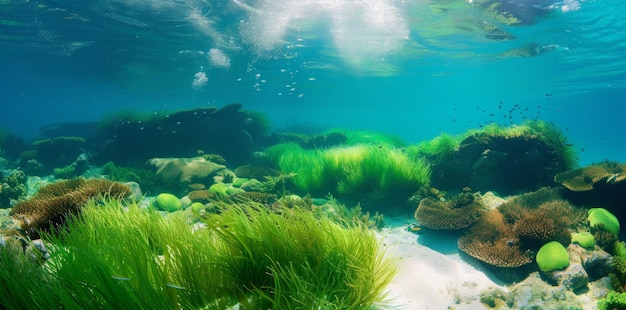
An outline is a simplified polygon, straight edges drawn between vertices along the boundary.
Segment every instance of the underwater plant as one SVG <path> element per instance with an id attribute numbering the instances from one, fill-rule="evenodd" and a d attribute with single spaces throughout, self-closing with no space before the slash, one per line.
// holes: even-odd
<path id="1" fill-rule="evenodd" d="M 237 307 L 241 309 L 296 309 L 300 308 L 367 309 L 384 298 L 384 290 L 395 272 L 395 264 L 385 256 L 373 231 L 358 223 L 339 223 L 301 208 L 267 208 L 257 203 L 220 204 L 221 213 L 199 219 L 207 226 L 196 226 L 185 212 L 169 213 L 165 216 L 150 208 L 144 209 L 133 203 L 127 206 L 116 200 L 89 201 L 79 216 L 73 216 L 67 220 L 63 230 L 42 234 L 49 250 L 50 258 L 46 260 L 25 253 L 20 246 L 0 246 L 0 281 L 7 284 L 0 291 L 0 304 L 15 309 L 223 309 Z"/>
<path id="2" fill-rule="evenodd" d="M 296 173 L 293 182 L 299 191 L 316 195 L 324 195 L 331 194 L 341 198 L 349 197 L 367 193 L 372 200 L 401 201 L 406 199 L 414 192 L 430 181 L 430 170 L 428 164 L 422 159 L 412 159 L 400 150 L 373 145 L 358 144 L 353 146 L 339 147 L 320 150 L 306 150 L 294 145 L 277 146 L 269 149 L 269 157 L 278 159 L 277 164 L 284 173 Z"/>
<path id="3" fill-rule="evenodd" d="M 358 222 L 340 224 L 326 217 L 317 217 L 311 212 L 303 209 L 279 207 L 273 211 L 256 204 L 249 204 L 243 207 L 223 205 L 221 215 L 209 217 L 206 222 L 228 246 L 222 248 L 221 257 L 230 270 L 237 271 L 233 277 L 239 290 L 252 289 L 252 301 L 258 304 L 250 309 L 292 309 L 303 306 L 314 309 L 330 307 L 336 309 L 367 309 L 384 295 L 383 290 L 394 274 L 394 264 L 383 256 L 373 232 Z"/>
<path id="4" fill-rule="evenodd" d="M 461 141 L 459 138 L 443 132 L 442 134 L 428 141 L 424 141 L 416 145 L 409 146 L 407 150 L 411 157 L 417 157 L 421 156 L 437 161 L 444 161 L 450 159 L 458 149 Z"/>
<path id="5" fill-rule="evenodd" d="M 401 147 L 406 144 L 400 137 L 393 135 L 385 134 L 380 132 L 359 130 L 343 129 L 340 128 L 331 129 L 327 131 L 326 130 L 326 134 L 339 133 L 345 135 L 347 139 L 345 142 L 345 145 L 349 145 L 370 144 L 379 146 L 381 145 L 391 147 Z"/>

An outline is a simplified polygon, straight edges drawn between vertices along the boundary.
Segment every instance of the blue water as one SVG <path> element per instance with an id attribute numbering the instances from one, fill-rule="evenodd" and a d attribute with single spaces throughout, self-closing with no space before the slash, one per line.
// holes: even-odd
<path id="1" fill-rule="evenodd" d="M 380 131 L 400 136 L 410 143 L 430 139 L 442 132 L 457 134 L 486 123 L 517 124 L 531 118 L 552 121 L 560 127 L 580 151 L 581 165 L 605 159 L 626 161 L 626 145 L 622 136 L 626 129 L 626 8 L 618 1 L 574 1 L 554 2 L 534 0 L 502 1 L 522 21 L 517 25 L 509 25 L 475 1 L 311 0 L 147 1 L 135 0 L 103 1 L 23 1 L 1 0 L 0 5 L 0 124 L 29 141 L 38 137 L 40 127 L 56 122 L 93 121 L 120 110 L 159 112 L 241 102 L 245 108 L 266 113 L 276 129 L 339 127 Z M 513 106 L 518 105 L 513 119 L 504 118 Z"/>

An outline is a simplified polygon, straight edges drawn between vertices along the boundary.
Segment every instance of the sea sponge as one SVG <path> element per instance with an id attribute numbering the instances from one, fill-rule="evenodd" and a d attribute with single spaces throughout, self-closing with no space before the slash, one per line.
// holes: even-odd
<path id="1" fill-rule="evenodd" d="M 567 251 L 564 246 L 560 243 L 556 241 L 551 241 L 542 246 L 537 253 L 536 258 L 537 266 L 538 264 L 540 271 L 547 272 L 564 268 L 569 265 L 569 255 Z"/>
<path id="2" fill-rule="evenodd" d="M 596 228 L 601 224 L 605 230 L 614 234 L 618 236 L 620 229 L 620 225 L 619 221 L 616 216 L 607 210 L 603 208 L 591 208 L 588 212 L 588 217 L 589 223 L 592 228 Z"/>
<path id="3" fill-rule="evenodd" d="M 175 195 L 168 193 L 161 193 L 153 200 L 152 206 L 158 210 L 170 212 L 181 210 L 182 206 L 181 202 Z"/>
<path id="4" fill-rule="evenodd" d="M 63 224 L 68 215 L 78 213 L 84 204 L 91 199 L 101 196 L 108 196 L 116 198 L 122 198 L 131 193 L 130 187 L 124 184 L 103 179 L 89 179 L 77 178 L 49 184 L 40 188 L 37 194 L 27 201 L 23 201 L 16 204 L 9 214 L 13 216 L 21 222 L 21 229 L 29 236 L 33 239 L 39 238 L 39 231 L 47 231 L 52 227 L 57 227 Z"/>

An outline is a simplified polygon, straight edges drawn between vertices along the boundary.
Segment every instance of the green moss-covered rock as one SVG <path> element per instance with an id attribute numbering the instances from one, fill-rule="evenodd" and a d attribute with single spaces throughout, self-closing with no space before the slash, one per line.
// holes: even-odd
<path id="1" fill-rule="evenodd" d="M 576 233 L 572 235 L 572 243 L 575 243 L 587 249 L 593 249 L 595 245 L 595 240 L 594 235 L 588 232 L 583 232 L 581 233 Z"/>
<path id="2" fill-rule="evenodd" d="M 177 197 L 172 194 L 166 193 L 160 193 L 155 199 L 152 204 L 154 208 L 161 211 L 174 212 L 182 209 L 182 203 Z"/>
<path id="3" fill-rule="evenodd" d="M 569 265 L 569 256 L 564 246 L 560 243 L 555 241 L 551 241 L 542 246 L 537 253 L 536 258 L 537 266 L 538 264 L 540 271 L 547 272 L 564 268 Z"/>
<path id="4" fill-rule="evenodd" d="M 223 183 L 216 183 L 212 185 L 211 185 L 208 190 L 211 194 L 212 193 L 223 196 L 227 196 L 229 195 L 228 192 L 229 188 Z"/>
<path id="5" fill-rule="evenodd" d="M 591 208 L 588 212 L 588 219 L 591 227 L 597 227 L 600 225 L 602 225 L 606 231 L 610 232 L 618 236 L 620 229 L 620 224 L 618 219 L 612 213 L 607 210 L 603 208 Z"/>
<path id="6" fill-rule="evenodd" d="M 205 209 L 205 204 L 204 204 L 200 202 L 193 202 L 189 207 L 193 213 L 197 213 L 204 209 Z"/>
<path id="7" fill-rule="evenodd" d="M 236 188 L 239 188 L 250 179 L 246 178 L 235 178 L 233 181 L 232 186 Z"/>

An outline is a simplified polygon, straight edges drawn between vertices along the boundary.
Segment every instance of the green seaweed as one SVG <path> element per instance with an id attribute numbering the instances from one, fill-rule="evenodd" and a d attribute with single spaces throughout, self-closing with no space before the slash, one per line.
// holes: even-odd
<path id="1" fill-rule="evenodd" d="M 407 145 L 400 137 L 396 136 L 373 131 L 356 130 L 336 128 L 328 130 L 325 134 L 334 133 L 339 133 L 344 134 L 347 138 L 345 145 L 351 145 L 368 144 L 380 146 L 381 145 L 392 147 L 401 147 Z"/>
<path id="2" fill-rule="evenodd" d="M 446 133 L 442 133 L 442 134 L 438 136 L 431 140 L 422 142 L 416 145 L 410 146 L 408 150 L 412 157 L 418 157 L 422 156 L 428 158 L 437 159 L 435 160 L 441 161 L 449 159 L 459 147 L 460 142 L 459 138 L 452 135 Z"/>
<path id="3" fill-rule="evenodd" d="M 285 173 L 296 173 L 293 181 L 298 191 L 319 196 L 330 194 L 340 197 L 348 197 L 363 194 L 371 194 L 371 199 L 399 201 L 407 198 L 420 187 L 430 182 L 430 170 L 428 164 L 422 159 L 411 160 L 402 150 L 373 145 L 360 144 L 352 146 L 325 149 L 306 150 L 293 145 L 287 145 L 272 147 L 268 152 L 270 158 L 276 159 L 281 171 Z"/>
<path id="4" fill-rule="evenodd" d="M 385 256 L 373 232 L 357 222 L 337 222 L 301 208 L 285 208 L 278 206 L 271 210 L 252 202 L 233 204 L 220 203 L 221 213 L 201 219 L 208 227 L 191 229 L 193 223 L 184 212 L 171 213 L 164 216 L 149 208 L 144 210 L 134 203 L 127 206 L 116 200 L 90 201 L 80 215 L 71 217 L 65 224 L 65 229 L 53 234 L 42 234 L 48 245 L 50 258 L 44 262 L 40 255 L 25 254 L 20 245 L 0 247 L 0 281 L 4 284 L 0 292 L 0 304 L 11 309 L 224 309 L 239 305 L 239 309 L 295 309 L 302 308 L 367 309 L 384 298 L 384 290 L 395 272 L 395 264 Z"/>

